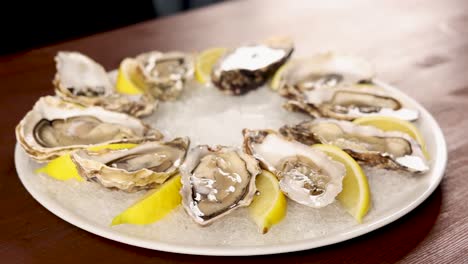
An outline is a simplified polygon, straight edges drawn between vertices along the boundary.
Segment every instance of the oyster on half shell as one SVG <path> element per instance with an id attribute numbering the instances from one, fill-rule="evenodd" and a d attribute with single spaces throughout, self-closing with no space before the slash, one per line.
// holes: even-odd
<path id="1" fill-rule="evenodd" d="M 279 87 L 286 85 L 296 85 L 303 89 L 308 89 L 320 87 L 334 87 L 339 85 L 350 84 L 365 83 L 371 81 L 375 75 L 375 71 L 373 65 L 361 58 L 350 55 L 328 52 L 326 53 L 319 53 L 307 58 L 292 60 L 281 73 Z"/>
<path id="2" fill-rule="evenodd" d="M 369 166 L 395 170 L 403 170 L 413 172 L 424 172 L 429 169 L 428 162 L 423 153 L 421 146 L 412 138 L 406 134 L 395 131 L 390 131 L 386 132 L 371 126 L 362 126 L 346 121 L 341 121 L 330 119 L 315 119 L 315 120 L 303 122 L 293 126 L 284 126 L 279 130 L 282 134 L 305 144 L 310 145 L 318 143 L 334 145 L 344 150 L 360 163 Z"/>
<path id="3" fill-rule="evenodd" d="M 291 139 L 284 137 L 272 130 L 251 130 L 243 129 L 244 141 L 244 151 L 259 160 L 262 167 L 267 170 L 275 174 L 280 180 L 279 184 L 282 191 L 291 199 L 301 204 L 315 208 L 321 208 L 333 202 L 342 189 L 342 183 L 345 173 L 345 169 L 344 165 L 333 160 L 324 153 Z"/>
<path id="4" fill-rule="evenodd" d="M 193 77 L 194 69 L 194 60 L 192 55 L 179 52 L 170 52 L 164 53 L 157 51 L 152 51 L 138 55 L 135 59 L 142 67 L 148 92 L 155 98 L 163 101 L 174 100 L 178 98 L 182 92 L 186 82 Z"/>
<path id="5" fill-rule="evenodd" d="M 77 52 L 59 52 L 55 58 L 57 71 L 53 82 L 55 87 L 55 91 L 58 96 L 65 100 L 87 106 L 100 106 L 108 110 L 121 112 L 136 116 L 144 116 L 152 113 L 156 107 L 157 103 L 151 96 L 143 91 L 141 94 L 133 95 L 122 94 L 117 92 L 107 73 L 103 67 L 89 57 Z"/>
<path id="6" fill-rule="evenodd" d="M 306 113 L 314 117 L 329 117 L 344 120 L 352 120 L 359 117 L 375 115 L 389 116 L 410 121 L 416 120 L 419 114 L 416 110 L 405 108 L 402 102 L 372 82 L 374 74 L 372 66 L 363 60 L 347 55 L 339 55 L 331 53 L 324 53 L 309 58 L 291 62 L 281 73 L 278 89 L 279 94 L 289 99 L 284 106 L 287 110 Z"/>
<path id="7" fill-rule="evenodd" d="M 177 172 L 179 167 L 184 161 L 189 144 L 188 138 L 177 138 L 168 142 L 151 141 L 142 143 L 132 148 L 115 150 L 109 149 L 105 149 L 96 151 L 83 149 L 72 153 L 71 158 L 77 167 L 81 176 L 89 180 L 95 181 L 108 188 L 114 188 L 125 191 L 130 192 L 146 189 L 154 188 L 157 184 L 161 184 Z"/>
<path id="8" fill-rule="evenodd" d="M 39 99 L 36 103 L 33 108 L 20 122 L 16 128 L 16 136 L 18 141 L 26 152 L 34 159 L 41 162 L 47 161 L 73 150 L 84 148 L 91 146 L 102 145 L 114 143 L 136 143 L 145 141 L 158 140 L 163 137 L 161 133 L 145 124 L 137 118 L 121 113 L 106 110 L 100 107 L 91 107 L 85 108 L 79 105 L 64 101 L 56 97 L 47 96 Z"/>
<path id="9" fill-rule="evenodd" d="M 291 40 L 287 39 L 272 39 L 264 43 L 253 45 L 242 46 L 227 52 L 218 62 L 214 67 L 211 76 L 212 81 L 219 89 L 227 94 L 238 95 L 244 94 L 261 86 L 273 75 L 276 70 L 288 60 L 293 51 L 293 44 Z"/>
<path id="10" fill-rule="evenodd" d="M 220 146 L 212 147 L 201 145 L 190 150 L 184 163 L 180 168 L 183 186 L 181 190 L 182 199 L 182 203 L 186 211 L 193 219 L 197 223 L 201 225 L 206 225 L 211 223 L 217 219 L 228 214 L 238 207 L 247 206 L 250 204 L 256 192 L 255 181 L 256 177 L 261 171 L 256 160 L 252 157 L 244 153 L 238 148 Z"/>

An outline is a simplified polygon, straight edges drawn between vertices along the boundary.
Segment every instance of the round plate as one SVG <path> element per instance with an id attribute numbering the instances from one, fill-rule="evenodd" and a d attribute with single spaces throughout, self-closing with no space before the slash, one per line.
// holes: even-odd
<path id="1" fill-rule="evenodd" d="M 351 239 L 375 230 L 394 221 L 411 211 L 425 200 L 437 187 L 443 176 L 447 160 L 446 144 L 439 125 L 424 107 L 397 89 L 381 82 L 376 82 L 407 104 L 421 113 L 417 124 L 427 142 L 428 151 L 431 157 L 431 170 L 423 175 L 407 176 L 369 177 L 373 206 L 362 224 L 358 224 L 336 204 L 320 210 L 301 207 L 290 201 L 286 220 L 271 229 L 268 234 L 262 235 L 257 232 L 254 224 L 246 220 L 246 212 L 241 210 L 211 226 L 204 228 L 199 227 L 187 220 L 180 208 L 165 220 L 146 227 L 128 225 L 113 227 L 108 226 L 112 217 L 135 201 L 142 194 L 123 194 L 105 189 L 93 183 L 59 182 L 42 175 L 32 173 L 39 165 L 32 161 L 17 143 L 15 151 L 15 163 L 20 180 L 31 195 L 42 205 L 57 216 L 78 227 L 100 236 L 124 243 L 145 248 L 171 252 L 202 255 L 256 255 L 282 253 L 315 248 Z M 214 114 L 220 115 L 197 119 L 197 123 L 186 124 L 174 123 L 181 135 L 189 135 L 192 139 L 192 144 L 217 142 L 221 144 L 232 144 L 218 137 L 220 130 L 229 126 L 254 124 L 252 128 L 279 127 L 281 120 L 269 120 L 261 111 L 272 111 L 257 101 L 259 97 L 268 103 L 279 103 L 276 95 L 265 87 L 241 97 L 223 97 L 213 88 L 208 92 L 219 98 L 210 98 Z M 186 109 L 187 105 L 183 106 L 185 97 L 179 105 L 161 106 L 156 117 L 151 117 L 146 121 L 160 125 L 170 124 L 174 118 L 171 109 Z M 310 221 L 319 225 L 308 229 L 322 229 L 319 224 L 325 219 L 323 229 L 328 231 L 311 233 L 302 237 L 298 236 L 293 229 L 300 223 L 294 223 L 308 217 L 316 217 Z M 197 127 L 205 121 L 221 120 L 204 130 L 207 135 L 198 138 L 190 133 L 201 133 Z M 395 185 L 399 191 L 398 197 L 387 199 L 385 191 Z M 301 118 L 297 114 L 280 112 L 277 116 L 290 115 L 287 120 L 294 123 Z M 206 98 L 201 98 L 202 102 L 192 101 L 195 109 L 206 105 Z M 214 102 L 220 98 L 228 98 L 218 107 Z M 223 232 L 224 227 L 230 235 L 217 240 Z M 381 178 L 389 179 L 388 186 L 382 186 Z M 164 231 L 172 227 L 175 235 L 171 236 Z M 239 138 L 231 142 L 241 142 L 240 129 L 235 135 Z M 248 104 L 257 108 L 255 113 L 249 112 Z M 235 122 L 222 123 L 223 120 L 236 118 Z M 411 183 L 411 188 L 399 188 L 406 183 Z M 191 115 L 190 110 L 175 114 Z M 229 130 L 222 134 L 226 137 L 232 137 Z M 89 210 L 101 202 L 101 208 Z M 186 236 L 177 235 L 177 232 L 186 232 Z M 229 231 L 233 226 L 240 226 L 233 231 Z M 109 198 L 108 204 L 102 201 Z"/>

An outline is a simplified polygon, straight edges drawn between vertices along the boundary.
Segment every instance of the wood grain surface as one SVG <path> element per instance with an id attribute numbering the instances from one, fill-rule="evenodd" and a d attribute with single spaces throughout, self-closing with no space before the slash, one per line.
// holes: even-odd
<path id="1" fill-rule="evenodd" d="M 0 180 L 0 263 L 196 263 L 235 263 L 241 262 L 264 263 L 394 263 L 468 263 L 468 59 L 468 2 L 464 0 L 431 1 L 425 0 L 394 1 L 390 0 L 311 1 L 307 0 L 287 1 L 254 0 L 229 2 L 92 36 L 0 58 L 1 117 Z M 51 82 L 55 71 L 53 57 L 60 50 L 75 50 L 85 53 L 103 64 L 108 70 L 117 67 L 122 58 L 155 49 L 166 51 L 171 50 L 197 51 L 212 46 L 230 46 L 279 34 L 291 35 L 296 43 L 296 57 L 318 51 L 329 50 L 358 54 L 377 64 L 378 76 L 401 89 L 424 105 L 435 117 L 443 129 L 448 144 L 449 154 L 448 166 L 442 183 L 424 203 L 403 218 L 383 228 L 353 240 L 317 249 L 280 255 L 245 258 L 224 258 L 181 255 L 143 249 L 108 240 L 79 229 L 58 218 L 36 202 L 21 185 L 15 170 L 13 156 L 15 142 L 14 127 L 40 96 L 53 93 Z"/>

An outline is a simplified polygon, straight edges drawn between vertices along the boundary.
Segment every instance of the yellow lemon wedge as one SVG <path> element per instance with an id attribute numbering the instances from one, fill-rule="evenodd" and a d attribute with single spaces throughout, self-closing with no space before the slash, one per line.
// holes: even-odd
<path id="1" fill-rule="evenodd" d="M 116 84 L 116 91 L 123 94 L 134 95 L 141 94 L 148 90 L 144 75 L 143 70 L 139 64 L 135 59 L 129 58 L 125 58 L 121 63 L 119 68 L 118 73 Z"/>
<path id="2" fill-rule="evenodd" d="M 172 178 L 157 188 L 149 192 L 142 198 L 113 219 L 111 225 L 128 224 L 140 224 L 138 225 L 150 224 L 163 218 L 181 203 L 181 196 L 179 192 L 182 185 L 180 175 L 177 175 Z"/>
<path id="3" fill-rule="evenodd" d="M 290 63 L 285 63 L 287 64 L 282 65 L 275 73 L 272 78 L 269 85 L 271 89 L 276 91 L 277 90 L 280 88 L 282 77 L 285 71 L 289 64 Z"/>
<path id="4" fill-rule="evenodd" d="M 271 226 L 278 223 L 285 217 L 287 209 L 287 201 L 285 196 L 280 190 L 278 181 L 275 175 L 267 171 L 263 171 L 256 179 L 256 186 L 259 194 L 255 196 L 249 208 L 249 213 L 259 228 L 260 232 L 264 234 L 267 233 Z"/>
<path id="5" fill-rule="evenodd" d="M 209 82 L 211 74 L 212 69 L 214 65 L 219 59 L 227 50 L 226 48 L 212 48 L 204 51 L 197 56 L 195 64 L 195 77 L 197 81 L 203 84 Z"/>
<path id="6" fill-rule="evenodd" d="M 36 170 L 35 169 L 35 173 L 43 173 L 55 179 L 63 181 L 73 179 L 80 181 L 83 181 L 83 179 L 79 174 L 77 169 L 75 165 L 71 159 L 70 154 L 65 154 L 56 158 L 51 161 L 46 165 Z M 121 144 L 113 144 L 91 147 L 87 150 L 97 151 L 105 149 L 122 149 L 131 148 L 137 145 L 136 144 L 126 143 Z"/>
<path id="7" fill-rule="evenodd" d="M 55 179 L 63 181 L 73 179 L 80 181 L 83 181 L 83 178 L 79 174 L 73 162 L 70 157 L 70 154 L 65 154 L 56 158 L 51 161 L 45 166 L 35 170 L 35 173 L 43 173 Z"/>
<path id="8" fill-rule="evenodd" d="M 426 158 L 430 158 L 427 151 L 425 142 L 420 132 L 416 127 L 416 126 L 407 121 L 401 120 L 397 118 L 382 116 L 370 116 L 368 117 L 363 117 L 355 119 L 353 123 L 360 125 L 373 126 L 378 128 L 384 131 L 397 131 L 405 133 L 416 140 L 421 146 L 423 152 Z"/>
<path id="9" fill-rule="evenodd" d="M 343 188 L 341 193 L 337 196 L 337 200 L 341 203 L 348 213 L 350 213 L 360 224 L 363 218 L 367 213 L 370 207 L 371 195 L 367 178 L 360 166 L 354 159 L 345 152 L 339 148 L 331 145 L 319 144 L 311 146 L 314 148 L 322 151 L 334 160 L 343 164 L 346 169 L 346 174 L 343 180 Z"/>

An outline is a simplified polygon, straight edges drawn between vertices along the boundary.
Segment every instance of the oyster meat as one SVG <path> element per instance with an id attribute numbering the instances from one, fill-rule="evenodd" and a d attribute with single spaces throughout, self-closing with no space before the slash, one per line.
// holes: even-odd
<path id="1" fill-rule="evenodd" d="M 342 189 L 342 181 L 346 172 L 344 165 L 333 160 L 324 153 L 291 139 L 286 138 L 271 130 L 250 130 L 244 129 L 244 151 L 249 154 L 253 155 L 260 163 L 263 168 L 273 173 L 278 177 L 281 190 L 291 199 L 301 204 L 315 208 L 321 208 L 333 202 Z"/>
<path id="2" fill-rule="evenodd" d="M 170 52 L 164 53 L 156 51 L 151 51 L 153 52 L 143 53 L 136 57 L 136 60 L 142 67 L 147 87 L 150 94 L 155 98 L 164 101 L 177 99 L 182 92 L 185 84 L 187 80 L 193 77 L 194 69 L 194 63 L 193 58 L 191 55 L 179 52 Z"/>
<path id="3" fill-rule="evenodd" d="M 227 94 L 238 95 L 244 94 L 261 86 L 275 73 L 277 69 L 287 61 L 293 52 L 293 45 L 290 40 L 282 39 L 275 39 L 262 44 L 243 46 L 227 52 L 218 62 L 214 67 L 212 73 L 212 81 L 219 89 Z"/>
<path id="4" fill-rule="evenodd" d="M 374 74 L 372 67 L 364 61 L 350 56 L 341 56 L 328 53 L 291 63 L 281 74 L 278 92 L 289 100 L 284 106 L 287 110 L 306 113 L 314 117 L 329 117 L 344 120 L 353 120 L 359 117 L 375 115 L 389 116 L 410 121 L 416 120 L 419 115 L 416 110 L 403 107 L 403 103 L 372 82 Z"/>
<path id="5" fill-rule="evenodd" d="M 121 113 L 106 110 L 100 107 L 91 107 L 85 108 L 79 105 L 64 101 L 56 97 L 48 96 L 39 99 L 32 109 L 20 122 L 16 128 L 16 136 L 18 141 L 27 153 L 34 159 L 38 161 L 45 162 L 68 152 L 72 150 L 84 148 L 91 146 L 126 142 L 135 143 L 152 140 L 158 140 L 163 137 L 161 133 L 145 124 L 137 118 Z"/>
<path id="6" fill-rule="evenodd" d="M 395 131 L 391 131 L 385 132 L 372 126 L 362 126 L 346 121 L 341 121 L 330 119 L 315 119 L 315 120 L 303 122 L 293 126 L 283 126 L 280 130 L 281 134 L 294 139 L 307 145 L 318 143 L 334 145 L 344 150 L 359 162 L 365 165 L 387 169 L 398 170 L 403 170 L 413 172 L 424 172 L 429 169 L 428 162 L 423 153 L 421 146 L 407 134 Z"/>
<path id="7" fill-rule="evenodd" d="M 256 160 L 252 157 L 244 153 L 239 149 L 230 147 L 219 146 L 211 147 L 205 145 L 201 145 L 192 149 L 188 154 L 184 163 L 180 168 L 183 186 L 181 190 L 182 199 L 182 203 L 187 213 L 193 218 L 195 222 L 201 225 L 206 225 L 221 217 L 226 215 L 238 207 L 247 206 L 250 204 L 256 192 L 255 181 L 256 177 L 261 171 Z"/>
<path id="8" fill-rule="evenodd" d="M 87 106 L 100 106 L 106 109 L 125 113 L 137 116 L 142 116 L 151 114 L 156 107 L 156 101 L 148 94 L 144 93 L 136 95 L 130 95 L 118 93 L 104 68 L 92 59 L 78 52 L 59 52 L 55 58 L 57 71 L 53 82 L 55 87 L 55 91 L 58 96 L 65 100 Z"/>
<path id="9" fill-rule="evenodd" d="M 184 161 L 189 144 L 188 138 L 177 138 L 168 142 L 163 142 L 155 141 L 142 143 L 130 149 L 122 149 L 118 150 L 106 149 L 96 151 L 83 149 L 72 153 L 71 158 L 76 165 L 81 176 L 89 180 L 95 181 L 108 188 L 113 188 L 129 192 L 139 191 L 138 190 L 154 188 L 157 184 L 161 184 L 177 172 L 179 167 Z"/>

